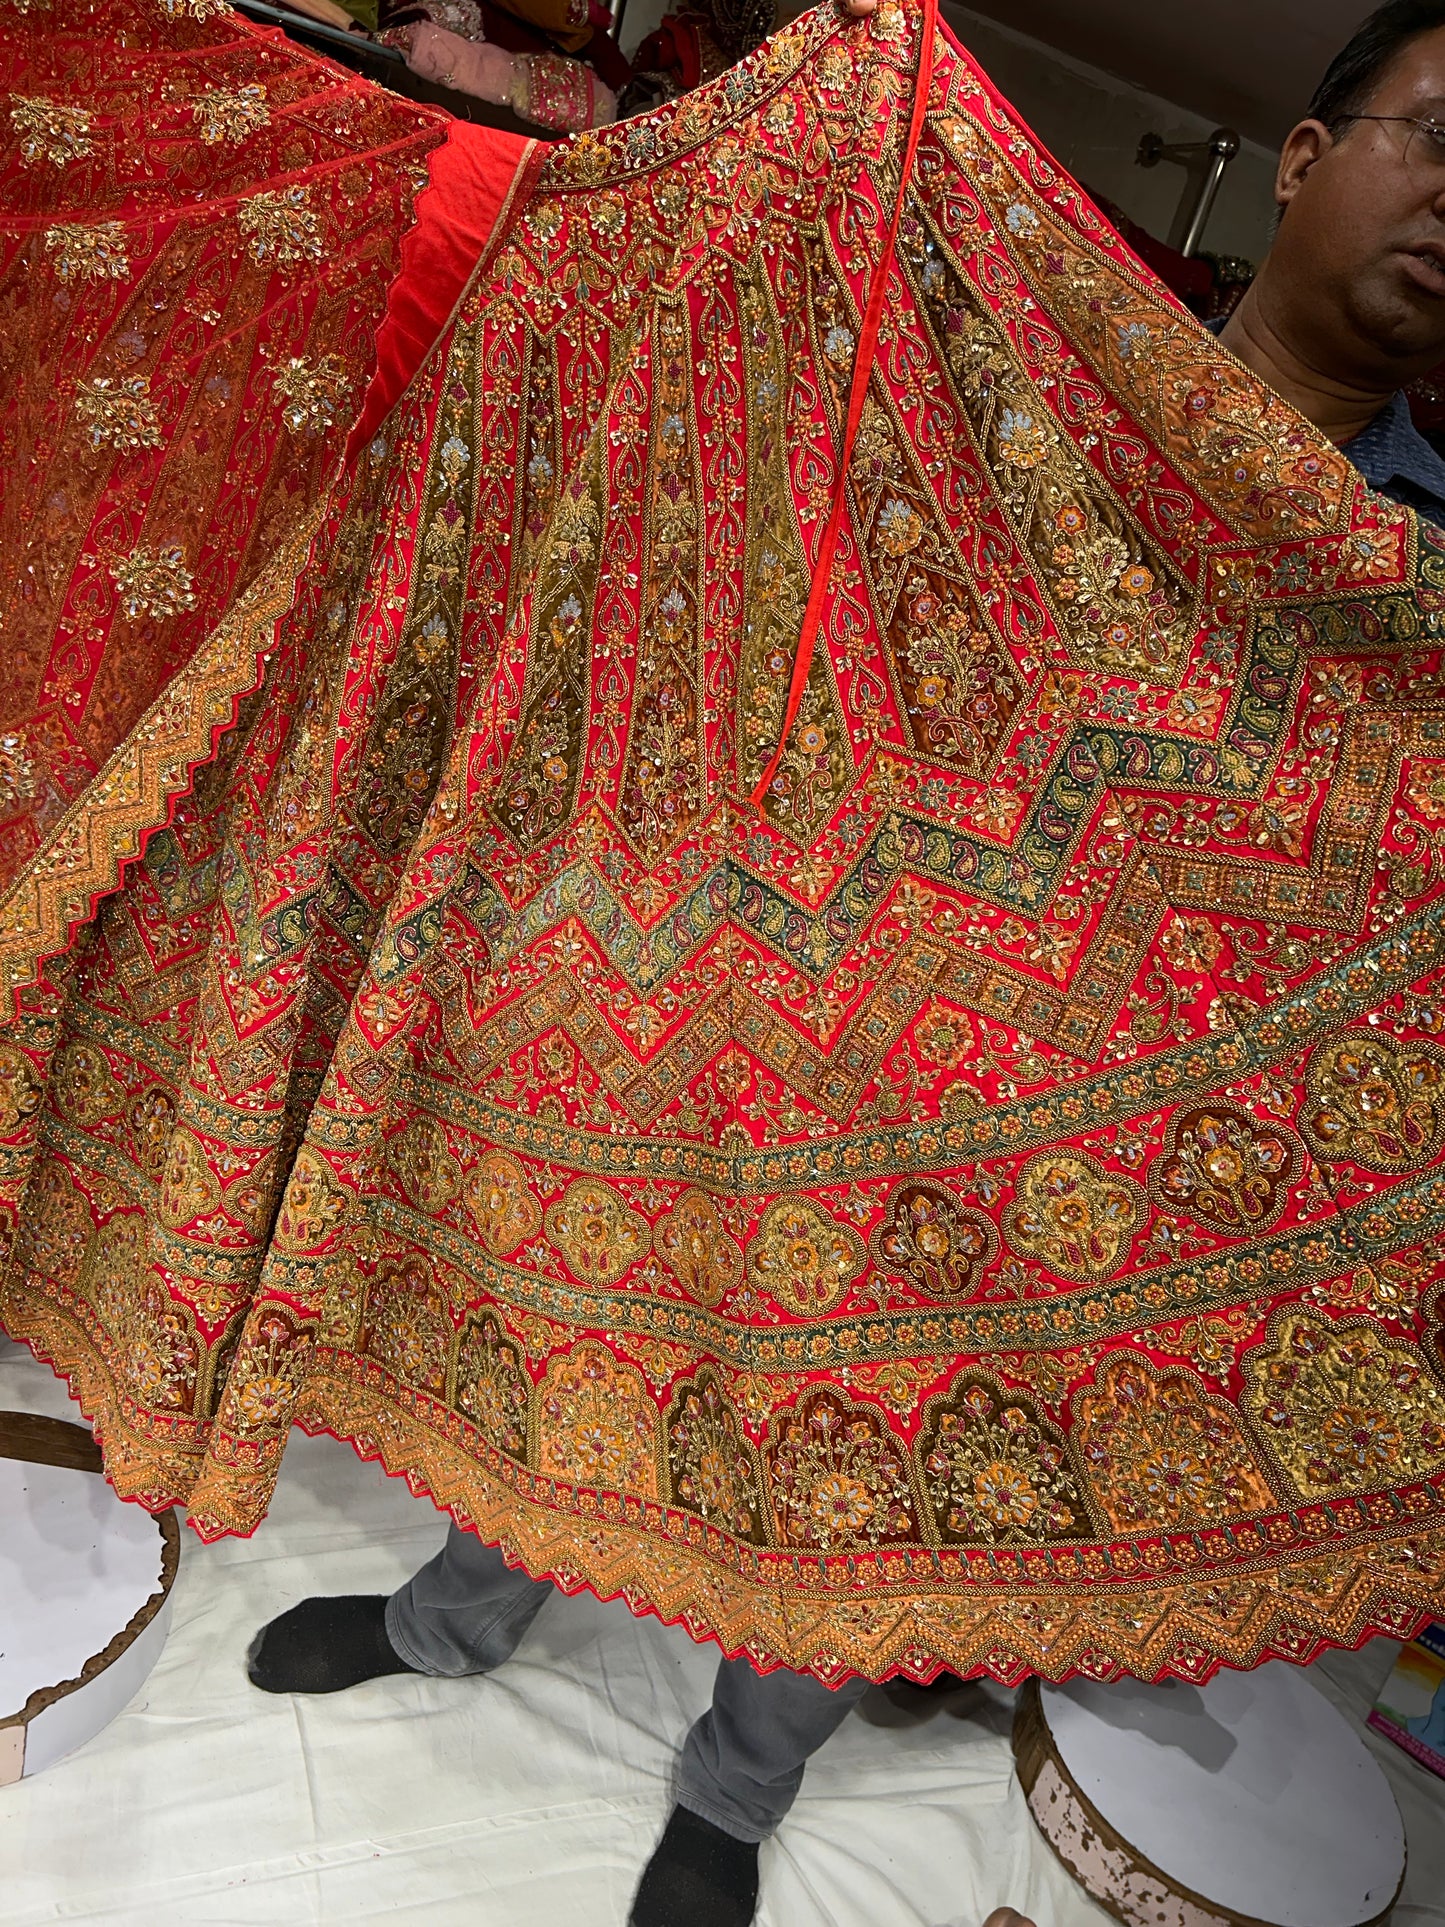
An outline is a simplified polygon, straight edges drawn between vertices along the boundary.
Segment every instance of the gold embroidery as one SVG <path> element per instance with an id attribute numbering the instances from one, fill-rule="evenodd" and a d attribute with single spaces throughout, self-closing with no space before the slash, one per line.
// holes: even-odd
<path id="1" fill-rule="evenodd" d="M 489 1312 L 468 1319 L 458 1350 L 454 1397 L 457 1408 L 475 1423 L 487 1442 L 518 1461 L 525 1459 L 530 1385 L 520 1349 L 510 1341 L 496 1315 Z"/>
<path id="2" fill-rule="evenodd" d="M 604 1346 L 588 1339 L 550 1363 L 533 1397 L 534 1465 L 541 1474 L 559 1476 L 588 1489 L 659 1497 L 658 1411 L 640 1373 L 619 1363 Z"/>
<path id="3" fill-rule="evenodd" d="M 990 1224 L 979 1214 L 965 1211 L 951 1191 L 938 1184 L 914 1180 L 896 1186 L 890 1195 L 886 1216 L 872 1236 L 873 1258 L 882 1270 L 901 1274 L 908 1282 L 933 1296 L 955 1296 L 971 1292 L 981 1281 L 996 1256 L 997 1242 Z"/>
<path id="4" fill-rule="evenodd" d="M 109 279 L 120 281 L 128 278 L 130 269 L 125 228 L 118 221 L 93 225 L 58 224 L 45 231 L 46 253 L 54 256 L 53 270 L 62 281 L 88 282 Z"/>
<path id="5" fill-rule="evenodd" d="M 283 404 L 282 419 L 289 433 L 299 436 L 310 430 L 328 430 L 335 427 L 350 404 L 353 390 L 343 364 L 335 354 L 326 354 L 314 362 L 306 357 L 291 357 L 271 370 L 273 391 Z"/>
<path id="6" fill-rule="evenodd" d="M 729 1235 L 713 1202 L 703 1191 L 693 1190 L 684 1193 L 654 1227 L 654 1245 L 658 1255 L 692 1299 L 706 1306 L 716 1305 L 739 1281 L 743 1268 L 742 1254 L 735 1240 Z"/>
<path id="7" fill-rule="evenodd" d="M 515 1159 L 502 1152 L 488 1152 L 466 1178 L 465 1199 L 485 1248 L 494 1256 L 503 1256 L 536 1235 L 542 1225 L 542 1211 L 528 1188 L 525 1171 Z"/>
<path id="8" fill-rule="evenodd" d="M 270 112 L 266 102 L 266 87 L 259 84 L 250 84 L 234 90 L 210 89 L 200 94 L 193 103 L 193 115 L 199 126 L 201 140 L 207 145 L 238 144 L 270 123 Z"/>
<path id="9" fill-rule="evenodd" d="M 119 592 L 120 606 L 127 619 L 134 620 L 144 615 L 157 619 L 169 618 L 195 608 L 197 600 L 193 577 L 186 565 L 184 552 L 178 544 L 170 544 L 157 549 L 141 546 L 111 567 L 110 572 Z"/>
<path id="10" fill-rule="evenodd" d="M 785 1547 L 835 1553 L 853 1548 L 875 1547 L 916 1538 L 915 1511 L 906 1458 L 881 1415 L 850 1403 L 836 1392 L 821 1388 L 802 1397 L 796 1409 L 774 1419 L 764 1451 L 770 1501 L 779 1542 Z"/>
<path id="11" fill-rule="evenodd" d="M 1380 1031 L 1357 1032 L 1320 1048 L 1311 1059 L 1306 1075 L 1308 1099 L 1301 1117 L 1302 1128 L 1320 1156 L 1332 1162 L 1351 1162 L 1369 1170 L 1392 1174 L 1424 1167 L 1445 1141 L 1445 1058 L 1432 1045 L 1399 1041 Z"/>
<path id="12" fill-rule="evenodd" d="M 1066 1277 L 1094 1283 L 1112 1276 L 1127 1257 L 1133 1236 L 1144 1218 L 1142 1193 L 1134 1182 L 1104 1172 L 1095 1160 L 1082 1153 L 1063 1152 L 1038 1156 L 1023 1167 L 1018 1178 L 1018 1198 L 1003 1215 L 1004 1235 L 1016 1250 Z"/>
<path id="13" fill-rule="evenodd" d="M 716 1371 L 705 1367 L 691 1379 L 682 1381 L 676 1389 L 667 1419 L 668 1458 L 674 1502 L 747 1543 L 762 1542 L 760 1483 L 754 1453 L 742 1433 L 738 1416 L 721 1389 Z"/>
<path id="14" fill-rule="evenodd" d="M 1079 1393 L 1075 1402 L 1076 1442 L 1090 1482 L 1112 1527 L 1121 1533 L 1147 1528 L 1184 1529 L 1271 1509 L 1276 1500 L 1254 1466 L 1236 1418 L 1223 1402 L 1209 1397 L 1192 1375 L 1181 1370 L 1157 1372 L 1146 1359 L 1124 1355 L 1112 1359 L 1098 1373 L 1093 1391 Z"/>
<path id="15" fill-rule="evenodd" d="M 929 1402 L 916 1451 L 939 1532 L 946 1544 L 1031 1545 L 1079 1537 L 1088 1524 L 1088 1511 L 1063 1433 L 1040 1416 L 1030 1401 L 1017 1394 L 1004 1394 L 990 1382 L 965 1376 L 951 1387 L 947 1395 Z"/>
<path id="16" fill-rule="evenodd" d="M 865 1264 L 864 1244 L 855 1232 L 842 1226 L 806 1198 L 782 1198 L 768 1207 L 747 1250 L 748 1269 L 754 1280 L 788 1310 L 800 1316 L 813 1316 L 836 1308 Z"/>
<path id="17" fill-rule="evenodd" d="M 1153 1192 L 1160 1203 L 1182 1209 L 1200 1223 L 1228 1235 L 1270 1227 L 1279 1220 L 1301 1163 L 1293 1135 L 1276 1126 L 1265 1125 L 1234 1105 L 1220 1103 L 1179 1112 L 1171 1121 L 1162 1158 L 1153 1169 Z"/>
<path id="18" fill-rule="evenodd" d="M 323 251 L 319 218 L 310 205 L 310 188 L 296 185 L 289 188 L 257 193 L 241 202 L 236 213 L 242 233 L 249 238 L 251 257 L 258 266 L 289 268 L 302 261 L 320 261 Z"/>
<path id="19" fill-rule="evenodd" d="M 1377 1325 L 1348 1321 L 1336 1328 L 1298 1312 L 1281 1317 L 1271 1344 L 1246 1356 L 1243 1405 L 1300 1495 L 1310 1500 L 1344 1493 L 1365 1493 L 1426 1478 L 1445 1469 L 1445 1395 L 1431 1380 L 1419 1352 L 1389 1341 Z"/>
<path id="20" fill-rule="evenodd" d="M 159 415 L 149 393 L 149 379 L 144 376 L 107 378 L 103 377 L 77 385 L 77 415 L 86 426 L 91 447 L 98 448 L 107 443 L 124 453 L 161 445 L 162 438 Z"/>
<path id="21" fill-rule="evenodd" d="M 545 1216 L 546 1232 L 576 1278 L 607 1286 L 621 1277 L 650 1248 L 650 1232 L 646 1220 L 629 1209 L 610 1186 L 594 1180 L 574 1180 L 559 1203 L 549 1208 Z"/>
<path id="22" fill-rule="evenodd" d="M 19 151 L 22 162 L 28 166 L 44 160 L 59 168 L 91 154 L 91 118 L 83 109 L 42 98 L 14 96 L 9 118 L 20 138 Z"/>

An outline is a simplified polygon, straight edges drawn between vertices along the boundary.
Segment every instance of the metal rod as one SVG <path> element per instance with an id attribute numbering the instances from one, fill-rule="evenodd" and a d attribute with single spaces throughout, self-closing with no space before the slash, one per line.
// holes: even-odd
<path id="1" fill-rule="evenodd" d="M 1187 259 L 1196 255 L 1227 167 L 1239 151 L 1240 137 L 1232 129 L 1218 128 L 1203 142 L 1167 143 L 1156 133 L 1142 136 L 1135 160 L 1139 166 L 1154 167 L 1164 160 L 1185 167 L 1190 178 L 1168 239 Z"/>

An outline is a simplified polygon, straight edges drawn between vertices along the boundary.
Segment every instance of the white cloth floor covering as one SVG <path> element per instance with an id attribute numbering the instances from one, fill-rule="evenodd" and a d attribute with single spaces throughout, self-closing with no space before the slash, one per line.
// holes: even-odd
<path id="1" fill-rule="evenodd" d="M 432 1927 L 619 1927 L 669 1808 L 669 1775 L 679 1740 L 709 1699 L 716 1652 L 615 1604 L 554 1596 L 507 1667 L 487 1679 L 386 1678 L 331 1698 L 270 1698 L 249 1687 L 242 1662 L 260 1624 L 310 1593 L 390 1592 L 439 1546 L 445 1529 L 435 1510 L 338 1443 L 295 1435 L 272 1512 L 253 1539 L 206 1546 L 185 1532 L 169 1643 L 141 1695 L 97 1740 L 44 1773 L 0 1791 L 0 1924 L 15 1927 L 61 1922 L 123 1927 L 345 1927 L 382 1918 Z M 976 1927 L 997 1904 L 1019 1906 L 1043 1927 L 1095 1927 L 1109 1918 L 1073 1884 L 1034 1829 L 1013 1774 L 1008 1738 L 1013 1695 L 985 1684 L 926 1698 L 906 1688 L 875 1689 L 809 1766 L 802 1793 L 778 1838 L 763 1846 L 760 1927 Z M 1405 1814 L 1411 1866 L 1395 1927 L 1445 1920 L 1445 1786 L 1371 1735 Z M 48 1371 L 0 1336 L 0 1407 L 80 1416 Z M 1314 1671 L 1319 1684 L 1343 1708 L 1361 1716 L 1393 1659 L 1394 1647 L 1376 1641 L 1360 1655 L 1332 1655 Z"/>

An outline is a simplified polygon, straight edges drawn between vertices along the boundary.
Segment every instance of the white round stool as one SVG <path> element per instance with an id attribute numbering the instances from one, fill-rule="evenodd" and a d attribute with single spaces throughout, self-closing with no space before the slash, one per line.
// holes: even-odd
<path id="1" fill-rule="evenodd" d="M 65 1421 L 0 1411 L 0 1787 L 36 1772 L 92 1738 L 135 1696 L 157 1658 L 168 1630 L 170 1595 L 179 1555 L 179 1531 L 172 1511 L 157 1516 L 119 1500 L 102 1475 L 100 1454 L 87 1430 Z"/>
<path id="2" fill-rule="evenodd" d="M 1072 1682 L 1059 1688 L 1030 1682 L 1019 1698 L 1014 1729 L 1014 1756 L 1033 1817 L 1055 1852 L 1088 1892 L 1127 1927 L 1371 1927 L 1384 1921 L 1399 1892 L 1405 1869 L 1405 1830 L 1389 1784 L 1361 1738 L 1296 1666 L 1272 1661 L 1251 1672 L 1221 1671 L 1208 1685 Z"/>

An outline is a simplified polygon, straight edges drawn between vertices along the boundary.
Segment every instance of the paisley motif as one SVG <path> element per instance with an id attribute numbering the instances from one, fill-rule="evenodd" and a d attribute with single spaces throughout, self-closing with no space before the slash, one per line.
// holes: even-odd
<path id="1" fill-rule="evenodd" d="M 1429 1044 L 1397 1040 L 1379 1029 L 1355 1032 L 1316 1051 L 1306 1073 L 1307 1100 L 1301 1115 L 1301 1128 L 1319 1156 L 1330 1163 L 1354 1163 L 1367 1170 L 1389 1174 L 1422 1168 L 1445 1143 L 1445 1055 Z"/>
<path id="2" fill-rule="evenodd" d="M 882 1271 L 902 1276 L 907 1282 L 934 1297 L 955 1297 L 973 1291 L 984 1276 L 996 1253 L 997 1241 L 989 1221 L 977 1213 L 966 1211 L 948 1188 L 928 1181 L 911 1181 L 897 1185 L 889 1196 L 887 1212 L 871 1238 L 873 1258 Z"/>
<path id="3" fill-rule="evenodd" d="M 1181 1209 L 1212 1230 L 1235 1235 L 1268 1228 L 1278 1221 L 1300 1166 L 1299 1148 L 1291 1132 L 1263 1124 L 1235 1105 L 1220 1103 L 1176 1113 L 1170 1123 L 1163 1154 L 1151 1173 L 1154 1193 L 1161 1205 Z"/>
<path id="4" fill-rule="evenodd" d="M 1085 1153 L 1063 1152 L 1045 1154 L 1029 1161 L 1019 1173 L 1017 1198 L 1003 1216 L 1004 1235 L 1016 1251 L 1064 1277 L 1096 1283 L 1114 1275 L 1128 1256 L 1131 1242 L 1145 1215 L 1143 1191 L 1132 1181 L 1107 1172 Z"/>

